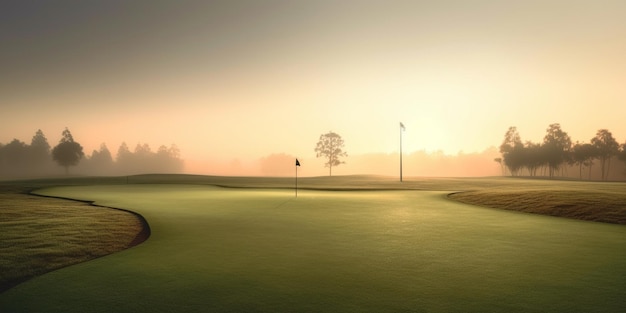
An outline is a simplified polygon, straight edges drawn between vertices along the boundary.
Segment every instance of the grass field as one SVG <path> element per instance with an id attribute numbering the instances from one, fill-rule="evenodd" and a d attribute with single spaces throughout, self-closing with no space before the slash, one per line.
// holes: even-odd
<path id="1" fill-rule="evenodd" d="M 622 226 L 483 208 L 451 201 L 446 196 L 453 191 L 517 188 L 571 190 L 578 188 L 589 192 L 624 187 L 620 184 L 584 187 L 573 182 L 555 182 L 496 179 L 441 179 L 410 181 L 404 184 L 374 177 L 310 178 L 300 182 L 309 190 L 300 190 L 297 200 L 284 179 L 175 177 L 174 181 L 163 176 L 132 177 L 129 185 L 112 179 L 98 181 L 83 179 L 65 183 L 68 187 L 52 187 L 38 191 L 43 194 L 96 201 L 99 205 L 132 209 L 145 217 L 153 231 L 150 239 L 131 249 L 43 275 L 0 294 L 0 311 L 5 312 L 435 312 L 621 312 L 626 305 L 626 228 Z"/>

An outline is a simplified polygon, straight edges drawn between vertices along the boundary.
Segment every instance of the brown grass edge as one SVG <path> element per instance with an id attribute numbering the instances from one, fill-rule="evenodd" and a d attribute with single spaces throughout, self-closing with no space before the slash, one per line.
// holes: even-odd
<path id="1" fill-rule="evenodd" d="M 68 267 L 104 257 L 118 252 L 127 250 L 140 244 L 148 240 L 151 235 L 151 228 L 145 217 L 138 213 L 127 209 L 120 208 L 95 204 L 96 201 L 75 199 L 66 197 L 43 195 L 35 193 L 38 188 L 37 189 L 15 190 L 14 193 L 21 194 L 25 194 L 45 198 L 51 198 L 69 201 L 84 203 L 90 206 L 121 211 L 131 214 L 138 220 L 141 225 L 141 229 L 129 244 L 123 249 L 119 250 L 103 255 L 97 256 L 93 258 L 78 262 L 70 263 L 63 266 L 52 268 L 32 276 L 24 276 L 19 279 L 5 282 L 0 285 L 0 294 L 4 293 L 4 292 L 36 277 Z"/>

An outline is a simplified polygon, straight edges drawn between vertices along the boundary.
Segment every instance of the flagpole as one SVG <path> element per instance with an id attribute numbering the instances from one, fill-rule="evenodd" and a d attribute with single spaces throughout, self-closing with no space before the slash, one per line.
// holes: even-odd
<path id="1" fill-rule="evenodd" d="M 297 170 L 300 165 L 300 164 L 297 158 L 296 157 L 295 168 L 296 173 L 295 180 L 295 196 L 297 199 L 298 183 L 298 172 Z"/>
<path id="2" fill-rule="evenodd" d="M 297 199 L 298 185 L 298 179 L 297 170 L 298 166 L 297 165 L 295 166 L 296 172 L 295 187 L 295 196 Z"/>
<path id="3" fill-rule="evenodd" d="M 404 181 L 403 180 L 402 165 L 402 132 L 403 132 L 405 128 L 402 122 L 400 122 L 400 130 L 399 128 L 400 134 L 400 182 Z"/>

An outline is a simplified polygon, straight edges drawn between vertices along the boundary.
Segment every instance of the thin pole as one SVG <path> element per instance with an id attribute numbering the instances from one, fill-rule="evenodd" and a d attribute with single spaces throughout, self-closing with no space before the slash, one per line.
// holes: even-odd
<path id="1" fill-rule="evenodd" d="M 298 166 L 296 164 L 295 169 L 296 167 L 296 172 L 295 187 L 295 196 L 297 199 L 298 185 L 298 179 L 297 170 Z"/>
<path id="2" fill-rule="evenodd" d="M 402 173 L 402 130 L 402 123 L 400 126 L 400 182 L 404 181 L 403 180 Z"/>

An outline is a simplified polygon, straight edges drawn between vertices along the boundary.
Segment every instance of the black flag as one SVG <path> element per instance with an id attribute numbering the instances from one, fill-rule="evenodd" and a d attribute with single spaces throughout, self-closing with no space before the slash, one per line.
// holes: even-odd
<path id="1" fill-rule="evenodd" d="M 294 165 L 299 166 L 300 166 L 300 164 L 297 158 L 296 160 L 296 164 Z"/>

